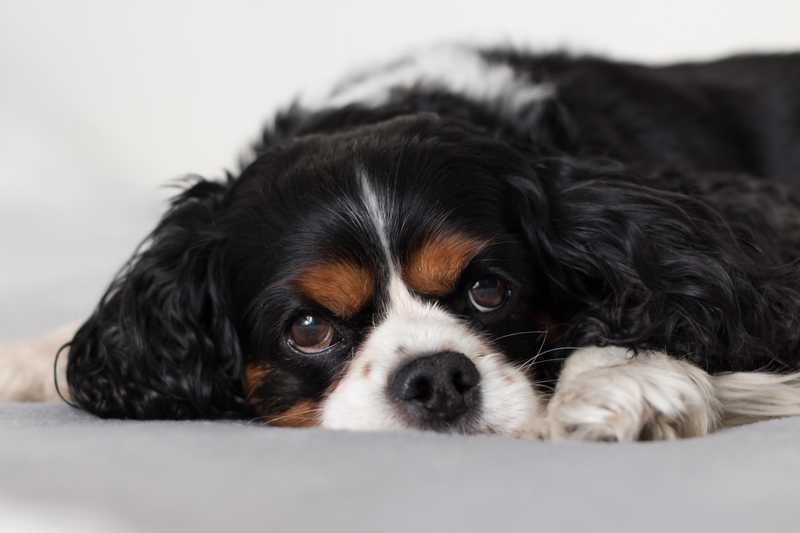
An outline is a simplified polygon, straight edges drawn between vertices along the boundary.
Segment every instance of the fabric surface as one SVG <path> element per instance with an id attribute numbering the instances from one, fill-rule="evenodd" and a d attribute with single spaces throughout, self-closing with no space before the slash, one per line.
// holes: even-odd
<path id="1" fill-rule="evenodd" d="M 777 420 L 729 430 L 701 439 L 662 443 L 610 444 L 529 442 L 493 437 L 463 437 L 421 433 L 354 433 L 301 429 L 280 429 L 235 422 L 154 422 L 102 421 L 62 405 L 2 404 L 0 412 L 0 531 L 12 530 L 3 526 L 24 524 L 37 531 L 150 531 L 154 532 L 251 531 L 401 532 L 414 531 L 589 531 L 638 532 L 712 531 L 739 532 L 796 531 L 800 510 L 800 419 Z"/>

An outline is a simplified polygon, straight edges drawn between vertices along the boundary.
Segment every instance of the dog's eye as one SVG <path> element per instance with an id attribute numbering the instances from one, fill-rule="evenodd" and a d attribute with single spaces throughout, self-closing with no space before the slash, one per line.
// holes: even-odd
<path id="1" fill-rule="evenodd" d="M 503 306 L 506 302 L 510 293 L 509 285 L 503 280 L 494 276 L 490 276 L 479 279 L 471 286 L 468 292 L 468 297 L 471 304 L 474 308 L 481 312 L 488 312 L 496 310 Z"/>
<path id="2" fill-rule="evenodd" d="M 312 354 L 323 352 L 334 344 L 335 336 L 335 329 L 331 323 L 326 319 L 313 315 L 309 314 L 300 316 L 293 321 L 289 329 L 287 341 L 291 347 L 303 353 Z"/>

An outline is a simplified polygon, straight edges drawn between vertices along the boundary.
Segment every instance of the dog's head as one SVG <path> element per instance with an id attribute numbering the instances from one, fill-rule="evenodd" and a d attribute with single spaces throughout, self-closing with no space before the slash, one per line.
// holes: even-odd
<path id="1" fill-rule="evenodd" d="M 449 431 L 519 434 L 536 431 L 540 403 L 525 366 L 539 350 L 547 323 L 545 290 L 537 284 L 538 257 L 521 228 L 519 216 L 547 218 L 545 196 L 523 156 L 485 134 L 426 114 L 394 119 L 336 134 L 310 135 L 267 151 L 227 185 L 202 181 L 178 197 L 148 241 L 119 276 L 93 316 L 77 334 L 70 354 L 69 381 L 74 399 L 89 410 L 107 416 L 164 417 L 254 415 L 276 425 L 308 425 L 360 429 L 419 428 Z"/>

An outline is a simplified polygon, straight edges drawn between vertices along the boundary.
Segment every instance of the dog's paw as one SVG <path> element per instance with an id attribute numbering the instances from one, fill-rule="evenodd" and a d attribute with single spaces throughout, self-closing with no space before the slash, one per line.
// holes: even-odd
<path id="1" fill-rule="evenodd" d="M 74 333 L 76 325 L 70 324 L 39 338 L 23 341 L 0 344 L 0 401 L 57 401 L 58 396 L 54 383 L 54 368 L 55 356 L 59 349 Z M 59 359 L 57 376 L 63 389 L 62 393 L 67 394 L 65 374 L 66 368 L 66 355 Z"/>
<path id="2" fill-rule="evenodd" d="M 609 366 L 592 368 L 576 373 L 571 373 L 558 387 L 548 406 L 547 417 L 550 438 L 601 441 L 665 440 L 705 435 L 716 426 L 719 416 L 719 408 L 709 376 L 697 367 L 658 353 L 647 353 L 633 358 L 615 361 Z"/>

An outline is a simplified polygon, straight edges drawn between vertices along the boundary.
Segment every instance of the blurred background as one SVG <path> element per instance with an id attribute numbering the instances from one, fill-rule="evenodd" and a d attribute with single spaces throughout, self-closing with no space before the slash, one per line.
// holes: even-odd
<path id="1" fill-rule="evenodd" d="M 450 40 L 516 44 L 542 50 L 561 48 L 647 62 L 713 58 L 733 52 L 800 49 L 800 3 L 796 0 L 748 2 L 709 0 L 658 2 L 622 1 L 582 2 L 577 0 L 441 2 L 413 0 L 393 1 L 205 1 L 37 0 L 0 0 L 0 333 L 0 341 L 35 335 L 65 322 L 85 318 L 113 274 L 154 224 L 172 190 L 163 186 L 188 172 L 215 177 L 235 166 L 238 157 L 272 113 L 302 91 L 320 89 L 349 70 L 423 45 Z"/>

